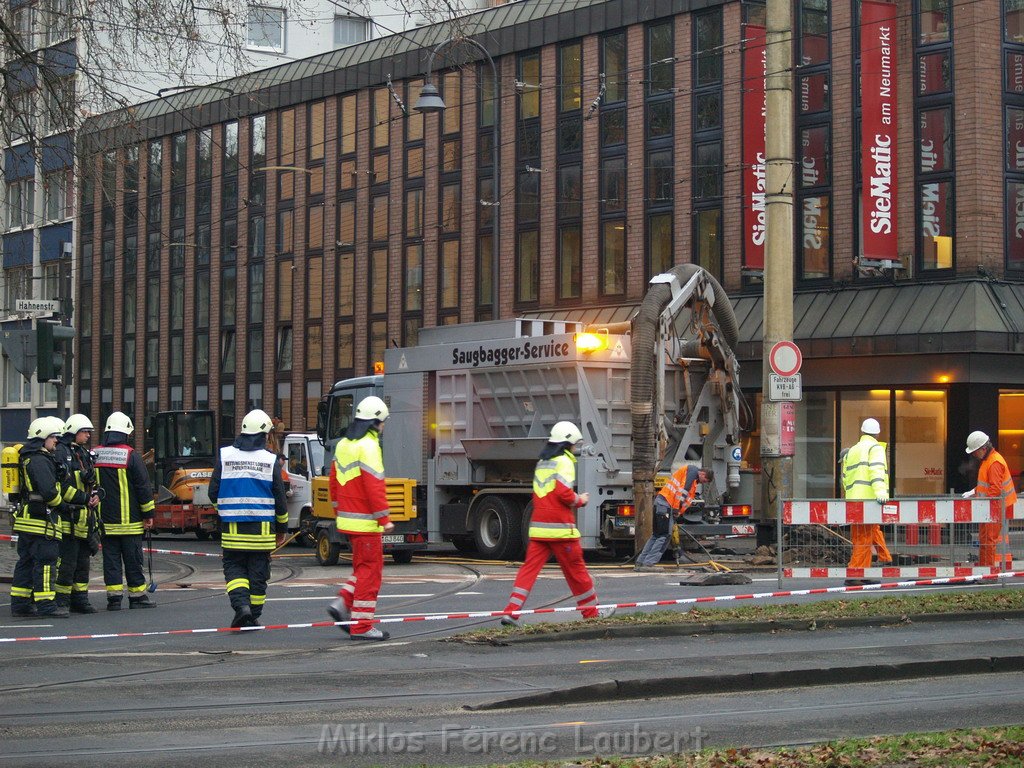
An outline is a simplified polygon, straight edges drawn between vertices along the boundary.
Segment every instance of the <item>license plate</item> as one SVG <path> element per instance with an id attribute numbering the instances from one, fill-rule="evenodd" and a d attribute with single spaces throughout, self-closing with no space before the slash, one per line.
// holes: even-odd
<path id="1" fill-rule="evenodd" d="M 405 543 L 405 536 L 402 534 L 392 534 L 390 535 L 382 535 L 382 543 Z"/>

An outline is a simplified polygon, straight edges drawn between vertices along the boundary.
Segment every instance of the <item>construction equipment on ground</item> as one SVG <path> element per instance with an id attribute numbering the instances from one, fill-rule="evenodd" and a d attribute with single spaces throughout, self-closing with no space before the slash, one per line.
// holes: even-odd
<path id="1" fill-rule="evenodd" d="M 161 411 L 155 414 L 149 428 L 152 440 L 152 463 L 156 493 L 154 528 L 157 532 L 174 533 L 194 533 L 199 540 L 206 540 L 220 531 L 216 508 L 209 502 L 208 487 L 213 471 L 217 449 L 215 413 L 211 410 Z"/>

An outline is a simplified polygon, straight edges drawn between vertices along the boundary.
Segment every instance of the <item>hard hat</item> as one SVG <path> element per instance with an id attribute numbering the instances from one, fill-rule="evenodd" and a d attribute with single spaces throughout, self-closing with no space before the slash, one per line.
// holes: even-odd
<path id="1" fill-rule="evenodd" d="M 381 398 L 374 396 L 368 396 L 361 401 L 356 408 L 354 417 L 358 419 L 384 421 L 389 417 L 389 410 L 387 406 Z"/>
<path id="2" fill-rule="evenodd" d="M 89 418 L 83 414 L 77 413 L 71 415 L 69 419 L 65 422 L 64 430 L 65 434 L 76 434 L 80 431 L 85 430 L 94 430 L 94 426 Z"/>
<path id="3" fill-rule="evenodd" d="M 973 431 L 968 437 L 966 443 L 966 453 L 970 454 L 985 446 L 990 440 L 989 436 L 985 433 L 981 431 Z"/>
<path id="4" fill-rule="evenodd" d="M 879 422 L 873 418 L 867 418 L 862 422 L 861 429 L 861 434 L 878 435 L 881 431 Z"/>
<path id="5" fill-rule="evenodd" d="M 269 433 L 272 428 L 272 421 L 269 415 L 265 411 L 258 409 L 254 409 L 247 414 L 243 419 L 241 429 L 241 434 L 252 434 Z"/>
<path id="6" fill-rule="evenodd" d="M 130 418 L 122 412 L 118 411 L 114 411 L 107 419 L 104 432 L 120 432 L 130 435 L 134 430 L 134 426 Z"/>
<path id="7" fill-rule="evenodd" d="M 583 436 L 579 428 L 571 422 L 567 421 L 557 422 L 552 429 L 548 441 L 550 443 L 561 443 L 565 442 L 573 445 L 583 440 Z"/>
<path id="8" fill-rule="evenodd" d="M 32 421 L 28 430 L 28 439 L 41 438 L 45 439 L 51 436 L 63 434 L 64 428 L 64 422 L 60 418 L 53 416 L 47 416 L 45 417 L 40 417 Z"/>

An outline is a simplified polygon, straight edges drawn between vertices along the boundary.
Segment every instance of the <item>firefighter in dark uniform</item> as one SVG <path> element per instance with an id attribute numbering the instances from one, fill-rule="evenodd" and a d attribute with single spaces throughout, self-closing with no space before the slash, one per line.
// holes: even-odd
<path id="1" fill-rule="evenodd" d="M 65 501 L 75 504 L 95 504 L 95 500 L 74 489 L 68 490 L 58 478 L 58 465 L 53 453 L 59 436 L 63 433 L 64 421 L 55 417 L 39 417 L 29 425 L 28 439 L 19 454 L 20 506 L 14 514 L 13 530 L 18 536 L 18 561 L 15 567 L 11 584 L 11 612 L 14 617 L 37 616 L 55 618 L 67 618 L 68 609 L 57 604 L 55 591 L 61 535 L 60 524 L 60 510 Z"/>
<path id="2" fill-rule="evenodd" d="M 258 626 L 266 598 L 266 590 L 271 568 L 270 557 L 272 551 L 283 544 L 287 533 L 288 516 L 285 486 L 278 464 L 278 457 L 267 449 L 267 436 L 272 427 L 272 420 L 263 410 L 249 411 L 242 422 L 241 433 L 230 447 L 222 447 L 208 487 L 210 500 L 216 504 L 221 525 L 221 540 L 226 591 L 235 612 L 231 627 Z"/>
<path id="3" fill-rule="evenodd" d="M 121 610 L 124 587 L 122 573 L 128 585 L 129 607 L 133 609 L 155 607 L 146 594 L 146 582 L 143 570 L 142 538 L 145 529 L 152 527 L 155 504 L 152 488 L 144 462 L 127 442 L 135 427 L 125 413 L 114 411 L 107 420 L 101 445 L 94 452 L 95 473 L 101 493 L 99 509 L 102 533 L 103 568 L 107 599 L 107 610 Z"/>
<path id="4" fill-rule="evenodd" d="M 87 506 L 76 506 L 66 502 L 62 519 L 62 536 L 60 548 L 60 561 L 56 583 L 56 602 L 74 613 L 90 614 L 97 612 L 88 599 L 90 559 L 94 553 L 90 548 L 89 539 L 93 527 L 97 525 L 94 510 Z M 58 439 L 55 456 L 69 486 L 88 495 L 95 490 L 95 478 L 92 456 L 88 446 L 94 428 L 92 422 L 84 414 L 73 414 L 65 424 L 63 435 Z"/>

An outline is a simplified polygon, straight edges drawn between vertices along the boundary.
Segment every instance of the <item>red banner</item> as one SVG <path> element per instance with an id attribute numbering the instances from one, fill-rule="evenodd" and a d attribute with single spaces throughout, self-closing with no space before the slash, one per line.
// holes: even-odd
<path id="1" fill-rule="evenodd" d="M 861 0 L 861 20 L 862 186 L 863 225 L 862 229 L 863 261 L 898 261 L 896 196 L 897 184 L 897 153 L 896 130 L 897 111 L 896 64 L 896 5 L 878 0 Z"/>
<path id="2" fill-rule="evenodd" d="M 743 268 L 763 271 L 766 228 L 765 192 L 766 188 L 765 120 L 766 98 L 765 84 L 766 66 L 766 36 L 764 26 L 747 25 L 745 29 L 745 45 L 743 56 L 743 220 L 744 233 Z"/>

